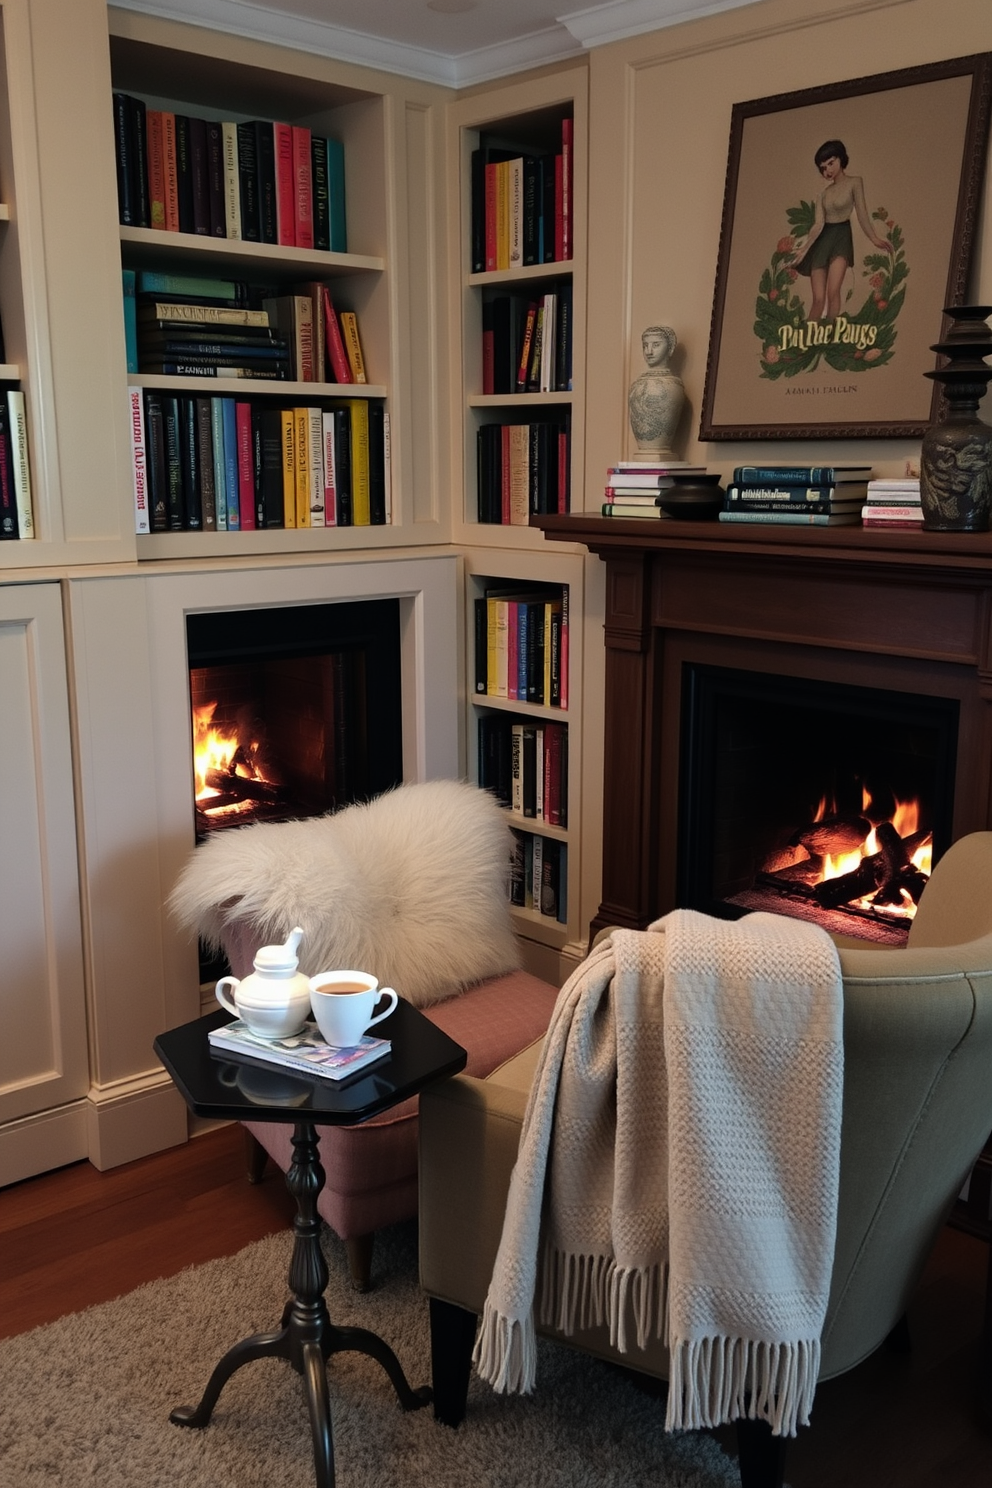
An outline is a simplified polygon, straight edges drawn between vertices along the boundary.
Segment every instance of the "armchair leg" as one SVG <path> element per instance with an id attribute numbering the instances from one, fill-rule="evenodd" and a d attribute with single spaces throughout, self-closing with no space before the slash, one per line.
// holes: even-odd
<path id="1" fill-rule="evenodd" d="M 242 1129 L 247 1176 L 250 1184 L 259 1184 L 263 1179 L 268 1159 L 268 1153 L 264 1147 L 247 1127 L 243 1125 Z"/>
<path id="2" fill-rule="evenodd" d="M 773 1436 L 767 1422 L 762 1420 L 739 1418 L 736 1423 L 741 1488 L 783 1488 L 787 1438 Z"/>
<path id="3" fill-rule="evenodd" d="M 430 1311 L 433 1402 L 435 1419 L 448 1426 L 457 1427 L 465 1417 L 472 1355 L 477 1323 L 477 1315 L 454 1304 L 435 1298 L 430 1298 Z"/>
<path id="4" fill-rule="evenodd" d="M 367 1292 L 370 1288 L 375 1232 L 345 1240 L 344 1243 L 352 1285 L 356 1291 Z"/>

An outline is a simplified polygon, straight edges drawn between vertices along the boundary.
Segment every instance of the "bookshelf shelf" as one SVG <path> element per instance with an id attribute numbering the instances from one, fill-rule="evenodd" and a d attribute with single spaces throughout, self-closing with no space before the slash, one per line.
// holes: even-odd
<path id="1" fill-rule="evenodd" d="M 219 378 L 136 373 L 127 375 L 129 386 L 183 393 L 205 393 L 252 398 L 259 396 L 290 396 L 308 401 L 318 401 L 329 398 L 355 398 L 374 399 L 387 397 L 387 390 L 384 385 L 361 384 L 333 384 L 266 378 Z"/>
<path id="2" fill-rule="evenodd" d="M 338 253 L 133 227 L 120 225 L 122 256 L 129 267 L 160 267 L 164 264 L 201 264 L 207 272 L 234 270 L 253 275 L 278 274 L 280 278 L 316 276 L 329 279 L 352 274 L 381 273 L 386 268 L 383 258 L 367 255 Z"/>
<path id="3" fill-rule="evenodd" d="M 470 408 L 494 408 L 538 406 L 570 406 L 576 401 L 573 393 L 564 391 L 542 393 L 518 393 L 469 395 L 466 399 L 466 406 Z"/>
<path id="4" fill-rule="evenodd" d="M 495 286 L 510 284 L 525 284 L 553 278 L 569 277 L 572 273 L 574 266 L 573 259 L 566 259 L 505 270 L 493 270 L 469 274 L 465 280 L 470 288 L 491 288 Z"/>

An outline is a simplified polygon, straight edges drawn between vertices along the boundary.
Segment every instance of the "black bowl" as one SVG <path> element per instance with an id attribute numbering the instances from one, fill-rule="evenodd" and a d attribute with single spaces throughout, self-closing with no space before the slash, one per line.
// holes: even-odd
<path id="1" fill-rule="evenodd" d="M 716 518 L 724 503 L 724 491 L 720 484 L 721 477 L 719 473 L 706 473 L 682 476 L 672 475 L 673 485 L 662 490 L 658 498 L 658 505 L 669 517 L 688 520 L 711 520 Z"/>

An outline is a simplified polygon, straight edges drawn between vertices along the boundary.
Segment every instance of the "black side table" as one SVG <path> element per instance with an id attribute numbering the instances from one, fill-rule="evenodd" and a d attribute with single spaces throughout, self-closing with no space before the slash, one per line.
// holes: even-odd
<path id="1" fill-rule="evenodd" d="M 331 1323 L 325 1299 L 328 1274 L 320 1243 L 321 1219 L 315 1205 L 326 1178 L 318 1156 L 317 1125 L 354 1125 L 403 1101 L 436 1080 L 456 1074 L 466 1065 L 466 1051 L 403 1000 L 376 1032 L 392 1041 L 391 1054 L 343 1084 L 272 1067 L 226 1060 L 208 1044 L 207 1032 L 232 1020 L 221 1010 L 162 1034 L 153 1047 L 193 1113 L 207 1118 L 241 1120 L 256 1118 L 293 1123 L 293 1161 L 285 1180 L 298 1205 L 293 1227 L 295 1238 L 288 1279 L 291 1295 L 277 1332 L 251 1336 L 234 1345 L 215 1366 L 198 1406 L 178 1406 L 169 1417 L 177 1426 L 206 1427 L 225 1383 L 240 1366 L 263 1357 L 284 1357 L 303 1378 L 313 1443 L 317 1488 L 335 1488 L 330 1400 L 325 1365 L 330 1355 L 344 1351 L 360 1351 L 377 1360 L 387 1373 L 404 1410 L 424 1407 L 432 1397 L 429 1387 L 411 1388 L 391 1347 L 375 1333 L 361 1328 L 340 1328 Z"/>

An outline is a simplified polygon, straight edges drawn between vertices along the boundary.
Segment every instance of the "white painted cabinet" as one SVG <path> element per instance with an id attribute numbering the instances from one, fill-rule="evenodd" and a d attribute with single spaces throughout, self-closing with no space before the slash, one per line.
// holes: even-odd
<path id="1" fill-rule="evenodd" d="M 89 1082 L 72 765 L 61 592 L 58 582 L 0 585 L 0 1185 L 86 1156 L 86 1096 Z"/>

